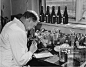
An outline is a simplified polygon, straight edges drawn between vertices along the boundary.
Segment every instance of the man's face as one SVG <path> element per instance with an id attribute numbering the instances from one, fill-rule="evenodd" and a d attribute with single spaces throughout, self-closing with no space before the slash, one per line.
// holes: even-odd
<path id="1" fill-rule="evenodd" d="M 25 26 L 26 30 L 30 30 L 32 28 L 37 25 L 37 22 L 33 22 L 32 19 L 26 19 L 25 22 Z"/>

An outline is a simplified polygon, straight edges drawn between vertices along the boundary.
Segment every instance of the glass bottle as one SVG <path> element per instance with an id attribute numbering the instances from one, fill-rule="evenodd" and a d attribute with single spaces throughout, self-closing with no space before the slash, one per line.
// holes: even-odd
<path id="1" fill-rule="evenodd" d="M 58 6 L 58 10 L 57 14 L 56 19 L 57 24 L 61 24 L 62 20 L 62 14 L 61 16 L 60 6 Z"/>
<path id="2" fill-rule="evenodd" d="M 55 8 L 55 6 L 52 6 L 52 10 L 51 17 L 51 24 L 55 24 L 56 20 Z"/>
<path id="3" fill-rule="evenodd" d="M 51 7 L 47 6 L 47 10 L 45 15 L 45 19 L 46 23 L 50 23 L 50 8 Z"/>
<path id="4" fill-rule="evenodd" d="M 44 22 L 44 17 L 43 6 L 41 6 L 40 17 L 40 22 Z"/>
<path id="5" fill-rule="evenodd" d="M 63 24 L 68 24 L 68 17 L 67 6 L 65 6 L 65 8 L 63 16 Z"/>
<path id="6" fill-rule="evenodd" d="M 60 58 L 59 58 L 61 63 L 64 63 L 68 61 L 68 56 L 65 50 L 63 48 L 60 52 Z"/>

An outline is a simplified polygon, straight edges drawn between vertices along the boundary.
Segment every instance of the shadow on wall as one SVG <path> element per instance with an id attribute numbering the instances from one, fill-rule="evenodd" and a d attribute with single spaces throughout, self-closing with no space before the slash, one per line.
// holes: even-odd
<path id="1" fill-rule="evenodd" d="M 1 15 L 1 23 L 2 29 L 4 27 L 7 22 L 9 22 L 9 21 L 8 17 L 2 17 Z"/>
<path id="2" fill-rule="evenodd" d="M 4 17 L 3 15 L 3 11 L 1 10 L 0 22 L 1 22 L 0 28 L 0 32 L 1 32 L 6 23 L 10 21 L 8 17 Z"/>
<path id="3" fill-rule="evenodd" d="M 8 23 L 10 20 L 9 21 L 8 17 L 6 17 L 0 16 L 0 23 L 1 21 L 0 30 L 0 34 L 2 30 L 6 23 Z M 22 14 L 18 14 L 16 15 L 12 15 L 11 17 L 11 22 L 14 18 L 15 17 L 19 19 L 21 18 Z"/>
<path id="4" fill-rule="evenodd" d="M 11 15 L 11 22 L 14 18 L 15 17 L 18 19 L 20 19 L 22 15 L 23 14 L 19 14 L 15 15 Z"/>

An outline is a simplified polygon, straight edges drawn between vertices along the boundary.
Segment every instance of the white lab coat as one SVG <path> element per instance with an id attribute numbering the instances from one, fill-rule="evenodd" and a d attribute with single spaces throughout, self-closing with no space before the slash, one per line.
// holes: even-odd
<path id="1" fill-rule="evenodd" d="M 0 38 L 0 67 L 21 67 L 26 64 L 30 59 L 31 61 L 32 55 L 32 54 L 29 50 L 28 52 L 27 45 L 27 36 L 25 30 L 25 28 L 22 22 L 16 18 L 14 18 L 14 20 L 9 22 L 9 23 L 6 24 L 1 33 Z"/>

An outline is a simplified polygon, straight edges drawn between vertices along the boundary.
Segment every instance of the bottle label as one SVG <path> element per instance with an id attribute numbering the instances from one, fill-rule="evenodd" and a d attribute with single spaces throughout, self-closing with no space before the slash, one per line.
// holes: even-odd
<path id="1" fill-rule="evenodd" d="M 62 19 L 63 25 L 65 22 L 65 17 L 63 17 Z"/>
<path id="2" fill-rule="evenodd" d="M 47 14 L 46 16 L 48 16 Z"/>
<path id="3" fill-rule="evenodd" d="M 40 22 L 44 22 L 44 15 L 40 15 Z"/>
<path id="4" fill-rule="evenodd" d="M 56 18 L 54 14 L 53 17 L 53 22 L 51 23 L 55 23 L 56 22 Z"/>
<path id="5" fill-rule="evenodd" d="M 42 16 L 41 14 L 40 17 Z"/>
<path id="6" fill-rule="evenodd" d="M 58 25 L 60 23 L 59 18 L 59 16 L 57 16 L 56 21 Z"/>
<path id="7" fill-rule="evenodd" d="M 46 15 L 46 23 L 48 23 L 48 15 Z"/>
<path id="8" fill-rule="evenodd" d="M 55 15 L 52 16 L 55 17 Z"/>

